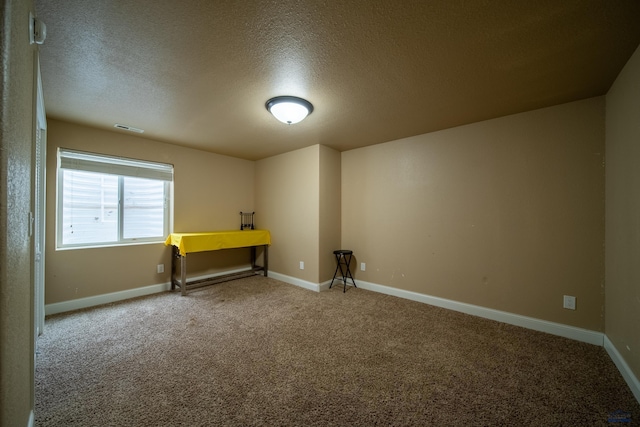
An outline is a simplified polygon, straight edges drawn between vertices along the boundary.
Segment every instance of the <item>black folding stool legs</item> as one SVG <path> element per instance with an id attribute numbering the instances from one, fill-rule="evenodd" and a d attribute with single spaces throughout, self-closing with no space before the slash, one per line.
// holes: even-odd
<path id="1" fill-rule="evenodd" d="M 343 293 L 346 292 L 346 287 L 347 279 L 351 279 L 353 286 L 357 288 L 355 281 L 350 270 L 350 264 L 353 252 L 350 250 L 337 250 L 333 252 L 337 260 L 337 264 L 335 272 L 329 288 L 331 288 L 339 270 L 342 276 L 342 279 L 344 284 Z"/>

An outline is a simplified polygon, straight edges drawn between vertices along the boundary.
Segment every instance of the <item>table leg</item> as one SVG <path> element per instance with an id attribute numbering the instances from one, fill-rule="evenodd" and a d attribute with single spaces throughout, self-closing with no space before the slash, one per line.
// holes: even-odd
<path id="1" fill-rule="evenodd" d="M 175 290 L 176 284 L 176 275 L 177 265 L 178 249 L 174 246 L 172 246 L 171 267 L 171 291 Z"/>
<path id="2" fill-rule="evenodd" d="M 253 246 L 250 248 L 251 252 L 251 267 L 254 271 L 256 267 L 256 248 L 257 247 Z"/>
<path id="3" fill-rule="evenodd" d="M 187 292 L 186 291 L 187 280 L 186 273 L 186 255 L 184 255 L 180 257 L 181 263 L 181 294 L 182 296 L 186 296 Z"/>
<path id="4" fill-rule="evenodd" d="M 264 245 L 264 276 L 267 277 L 268 277 L 268 245 Z"/>

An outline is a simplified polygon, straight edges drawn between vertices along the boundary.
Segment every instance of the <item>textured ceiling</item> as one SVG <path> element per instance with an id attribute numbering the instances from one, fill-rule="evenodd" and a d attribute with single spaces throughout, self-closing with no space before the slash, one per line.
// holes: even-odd
<path id="1" fill-rule="evenodd" d="M 640 42 L 640 0 L 448 0 L 414 1 L 350 0 L 342 1 L 298 0 L 247 1 L 175 0 L 96 1 L 78 0 L 36 0 L 37 16 L 47 24 L 47 40 L 40 50 L 46 108 L 49 117 L 110 129 L 117 123 L 145 129 L 144 137 L 237 157 L 255 160 L 320 143 L 341 151 L 515 113 L 605 94 L 617 75 Z M 267 113 L 264 102 L 277 95 L 294 95 L 310 100 L 316 110 L 302 123 L 286 126 Z"/>

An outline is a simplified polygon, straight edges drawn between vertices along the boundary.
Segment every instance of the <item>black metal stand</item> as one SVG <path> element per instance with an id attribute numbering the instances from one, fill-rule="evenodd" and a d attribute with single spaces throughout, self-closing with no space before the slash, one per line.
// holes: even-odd
<path id="1" fill-rule="evenodd" d="M 337 266 L 332 280 L 329 288 L 331 288 L 339 270 L 340 270 L 342 276 L 342 280 L 344 284 L 343 293 L 346 292 L 346 288 L 347 280 L 351 279 L 354 287 L 357 288 L 355 281 L 350 270 L 350 264 L 353 253 L 351 250 L 337 250 L 333 252 L 336 258 L 337 262 Z"/>
<path id="2" fill-rule="evenodd" d="M 248 229 L 253 230 L 255 229 L 254 222 L 254 216 L 255 212 L 242 212 L 241 210 L 240 214 L 241 218 L 241 223 L 240 230 Z"/>

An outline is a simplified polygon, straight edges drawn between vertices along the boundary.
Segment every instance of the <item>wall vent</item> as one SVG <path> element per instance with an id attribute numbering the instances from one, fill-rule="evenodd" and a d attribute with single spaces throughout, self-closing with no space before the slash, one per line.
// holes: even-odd
<path id="1" fill-rule="evenodd" d="M 141 129 L 125 125 L 115 123 L 114 127 L 119 129 L 137 133 L 143 133 L 144 131 L 145 130 Z"/>

